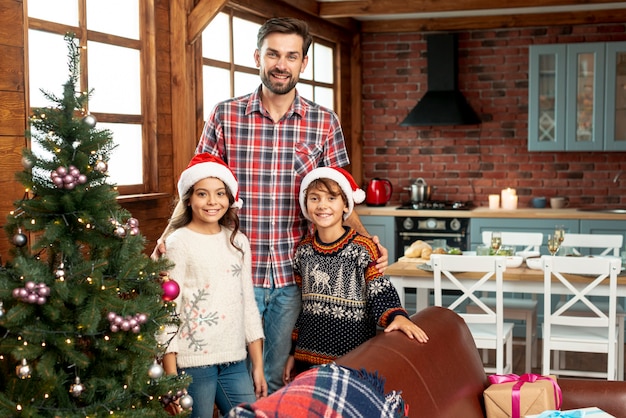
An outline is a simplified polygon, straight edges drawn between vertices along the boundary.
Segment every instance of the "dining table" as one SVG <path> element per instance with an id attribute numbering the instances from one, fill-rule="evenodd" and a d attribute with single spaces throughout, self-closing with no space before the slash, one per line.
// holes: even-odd
<path id="1" fill-rule="evenodd" d="M 416 301 L 416 310 L 419 311 L 428 306 L 428 298 L 430 291 L 434 286 L 434 277 L 431 269 L 425 268 L 426 260 L 418 260 L 408 261 L 400 257 L 398 261 L 388 266 L 385 272 L 396 289 L 403 307 L 406 307 L 405 289 L 415 289 Z M 528 268 L 525 263 L 518 267 L 505 269 L 503 276 L 503 291 L 507 292 L 544 295 L 544 270 Z M 617 290 L 617 297 L 626 297 L 626 270 L 622 270 L 618 277 Z M 590 282 L 590 277 L 582 275 L 568 275 L 574 283 L 578 283 L 581 288 Z M 455 275 L 459 280 L 480 277 L 483 273 L 456 272 Z M 608 284 L 602 285 L 589 294 L 603 296 L 608 296 Z M 562 284 L 555 282 L 553 286 L 553 294 L 562 290 L 565 294 L 569 293 Z M 459 289 L 445 279 L 442 283 L 442 289 Z M 489 283 L 486 284 L 486 291 L 495 290 L 495 282 L 490 280 L 493 288 L 489 289 Z"/>

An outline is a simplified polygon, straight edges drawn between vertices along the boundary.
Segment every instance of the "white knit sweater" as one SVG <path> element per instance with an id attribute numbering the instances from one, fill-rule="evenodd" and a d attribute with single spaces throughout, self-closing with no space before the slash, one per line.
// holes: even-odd
<path id="1" fill-rule="evenodd" d="M 181 322 L 177 335 L 171 340 L 166 352 L 177 352 L 177 364 L 179 368 L 204 366 L 244 360 L 247 354 L 246 348 L 248 343 L 264 337 L 260 315 L 255 301 L 251 273 L 251 257 L 249 239 L 243 234 L 238 232 L 235 242 L 243 250 L 243 254 L 233 247 L 229 240 L 231 231 L 223 226 L 220 233 L 212 235 L 197 233 L 184 226 L 172 233 L 166 240 L 166 257 L 176 264 L 169 274 L 180 286 L 180 294 L 175 301 L 177 312 L 180 316 Z"/>

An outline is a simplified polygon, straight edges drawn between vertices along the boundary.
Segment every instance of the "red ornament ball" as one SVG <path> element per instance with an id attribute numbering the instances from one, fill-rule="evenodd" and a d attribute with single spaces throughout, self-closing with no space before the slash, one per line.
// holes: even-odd
<path id="1" fill-rule="evenodd" d="M 177 298 L 180 292 L 180 288 L 177 282 L 171 279 L 162 281 L 162 286 L 163 292 L 162 299 L 165 301 L 172 301 Z"/>

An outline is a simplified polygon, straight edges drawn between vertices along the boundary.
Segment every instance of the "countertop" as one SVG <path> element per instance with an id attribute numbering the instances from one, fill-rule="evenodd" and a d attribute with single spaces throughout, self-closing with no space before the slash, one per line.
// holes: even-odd
<path id="1" fill-rule="evenodd" d="M 485 207 L 480 207 L 470 210 L 399 210 L 397 206 L 391 206 L 373 207 L 365 205 L 358 205 L 354 210 L 361 216 L 391 216 L 395 217 L 402 216 L 422 217 L 471 218 L 505 218 L 528 219 L 577 219 L 600 220 L 626 220 L 626 214 L 621 214 L 601 212 L 581 211 L 574 208 L 559 209 L 543 208 L 545 209 L 527 208 L 523 208 L 514 210 L 496 209 L 489 209 Z"/>

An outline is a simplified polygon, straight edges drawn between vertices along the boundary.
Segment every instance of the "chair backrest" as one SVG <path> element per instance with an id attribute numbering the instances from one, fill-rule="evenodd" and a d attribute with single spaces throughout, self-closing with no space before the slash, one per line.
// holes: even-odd
<path id="1" fill-rule="evenodd" d="M 608 327 L 613 330 L 616 325 L 616 306 L 617 276 L 621 269 L 621 262 L 620 258 L 604 257 L 583 257 L 543 256 L 544 270 L 544 293 L 548 302 L 552 295 L 567 295 L 568 298 L 554 308 L 551 303 L 545 303 L 544 314 L 545 326 L 558 325 L 564 325 L 582 327 Z M 609 289 L 609 308 L 607 312 L 596 305 L 596 299 L 591 297 L 598 287 L 608 283 Z M 584 304 L 590 311 L 589 316 L 581 316 L 579 310 L 571 310 L 578 304 Z M 558 284 L 558 291 L 554 288 Z"/>
<path id="2" fill-rule="evenodd" d="M 520 251 L 540 251 L 540 248 L 543 243 L 543 233 L 539 232 L 515 232 L 503 231 L 501 233 L 502 241 L 502 245 L 519 246 L 523 247 L 517 249 Z M 489 246 L 491 242 L 491 236 L 493 231 L 482 231 L 482 240 L 485 245 Z"/>
<path id="3" fill-rule="evenodd" d="M 589 234 L 565 233 L 561 247 L 565 247 L 570 248 L 575 255 L 581 255 L 580 248 L 597 249 L 601 249 L 600 255 L 607 255 L 611 253 L 615 256 L 619 256 L 623 243 L 623 235 L 619 234 Z"/>
<path id="4" fill-rule="evenodd" d="M 455 311 L 468 323 L 487 323 L 496 324 L 499 332 L 502 332 L 503 318 L 502 313 L 503 309 L 502 288 L 503 273 L 506 268 L 505 257 L 465 256 L 432 254 L 431 259 L 434 275 L 434 305 L 442 306 Z M 482 292 L 487 290 L 496 292 L 496 305 L 492 308 L 488 306 L 480 299 Z M 464 308 L 469 301 L 478 306 L 477 313 L 466 313 Z M 444 306 L 443 295 L 443 289 L 461 291 L 446 293 L 446 302 Z M 477 273 L 471 275 L 465 274 L 462 279 L 457 278 L 458 272 Z"/>

